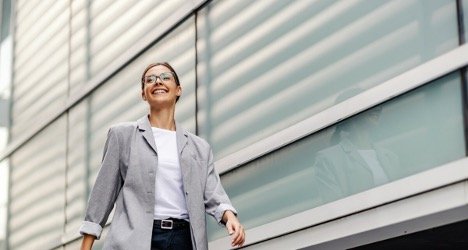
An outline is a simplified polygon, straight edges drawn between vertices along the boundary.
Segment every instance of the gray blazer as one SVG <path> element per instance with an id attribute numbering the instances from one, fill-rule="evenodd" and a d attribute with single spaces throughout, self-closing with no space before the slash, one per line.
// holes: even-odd
<path id="1" fill-rule="evenodd" d="M 148 117 L 144 116 L 135 122 L 122 123 L 113 126 L 109 129 L 100 169 L 89 199 L 85 219 L 80 228 L 80 233 L 94 235 L 99 239 L 103 228 L 115 203 L 115 211 L 108 235 L 105 240 L 103 249 L 136 249 L 149 250 L 151 246 L 154 206 L 155 175 L 157 175 L 158 157 L 154 139 Z M 193 249 L 208 249 L 205 220 L 206 213 L 212 215 L 219 223 L 225 210 L 230 210 L 237 213 L 233 207 L 220 182 L 219 176 L 214 168 L 212 151 L 210 145 L 203 139 L 184 130 L 180 125 L 176 123 L 176 136 L 185 197 L 190 221 Z"/>
<path id="2" fill-rule="evenodd" d="M 316 158 L 313 168 L 316 187 L 317 191 L 320 195 L 322 202 L 328 202 L 367 190 L 376 186 L 371 168 L 358 152 L 356 147 L 347 139 L 343 139 L 339 144 L 330 147 L 318 152 Z M 386 149 L 374 145 L 378 160 L 388 180 L 392 181 L 402 177 L 398 156 Z"/>

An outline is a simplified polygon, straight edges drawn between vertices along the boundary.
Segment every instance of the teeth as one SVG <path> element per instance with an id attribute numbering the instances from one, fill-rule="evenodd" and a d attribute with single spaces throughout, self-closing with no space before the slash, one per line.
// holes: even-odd
<path id="1" fill-rule="evenodd" d="M 164 90 L 155 90 L 154 92 L 153 90 L 153 94 L 159 94 L 166 93 L 166 91 Z"/>

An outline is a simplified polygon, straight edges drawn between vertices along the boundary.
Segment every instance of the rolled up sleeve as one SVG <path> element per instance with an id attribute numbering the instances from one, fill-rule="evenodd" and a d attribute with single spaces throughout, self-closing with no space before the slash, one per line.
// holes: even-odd
<path id="1" fill-rule="evenodd" d="M 101 164 L 97 177 L 89 198 L 84 220 L 78 232 L 82 235 L 87 234 L 96 236 L 97 239 L 100 239 L 103 228 L 113 207 L 122 186 L 123 182 L 120 172 L 120 145 L 118 135 L 115 129 L 111 128 L 108 132 Z"/>
<path id="2" fill-rule="evenodd" d="M 237 215 L 236 209 L 232 206 L 231 202 L 224 189 L 221 183 L 220 178 L 214 166 L 212 149 L 210 149 L 208 160 L 208 171 L 206 184 L 205 188 L 204 199 L 206 212 L 214 217 L 218 223 L 221 223 L 222 218 L 225 211 L 229 210 Z"/>

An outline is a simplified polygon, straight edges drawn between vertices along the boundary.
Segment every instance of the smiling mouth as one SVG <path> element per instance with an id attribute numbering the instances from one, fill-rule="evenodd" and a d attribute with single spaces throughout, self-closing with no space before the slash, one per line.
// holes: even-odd
<path id="1" fill-rule="evenodd" d="M 153 91 L 152 90 L 152 94 L 164 94 L 168 92 L 167 90 L 161 89 L 157 89 Z"/>

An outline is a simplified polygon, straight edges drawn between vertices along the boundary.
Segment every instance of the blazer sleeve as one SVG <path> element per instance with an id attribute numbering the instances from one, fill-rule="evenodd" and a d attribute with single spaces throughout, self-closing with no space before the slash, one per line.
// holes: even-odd
<path id="1" fill-rule="evenodd" d="M 118 135 L 114 128 L 110 128 L 107 135 L 107 139 L 105 143 L 101 166 L 89 198 L 84 220 L 79 230 L 81 235 L 87 234 L 96 236 L 97 239 L 100 239 L 103 228 L 113 207 L 121 188 L 123 184 L 123 180 L 120 173 L 120 154 L 121 150 Z"/>
<path id="2" fill-rule="evenodd" d="M 220 223 L 223 215 L 226 210 L 230 210 L 237 215 L 237 211 L 232 205 L 221 183 L 220 178 L 214 167 L 213 154 L 210 147 L 208 161 L 207 178 L 204 195 L 204 199 L 205 207 L 206 212 L 212 216 Z"/>
<path id="3" fill-rule="evenodd" d="M 315 187 L 318 192 L 322 202 L 330 202 L 338 199 L 345 196 L 343 187 L 344 183 L 340 182 L 337 171 L 336 166 L 332 162 L 329 157 L 319 153 L 313 166 L 314 174 L 314 183 Z"/>

